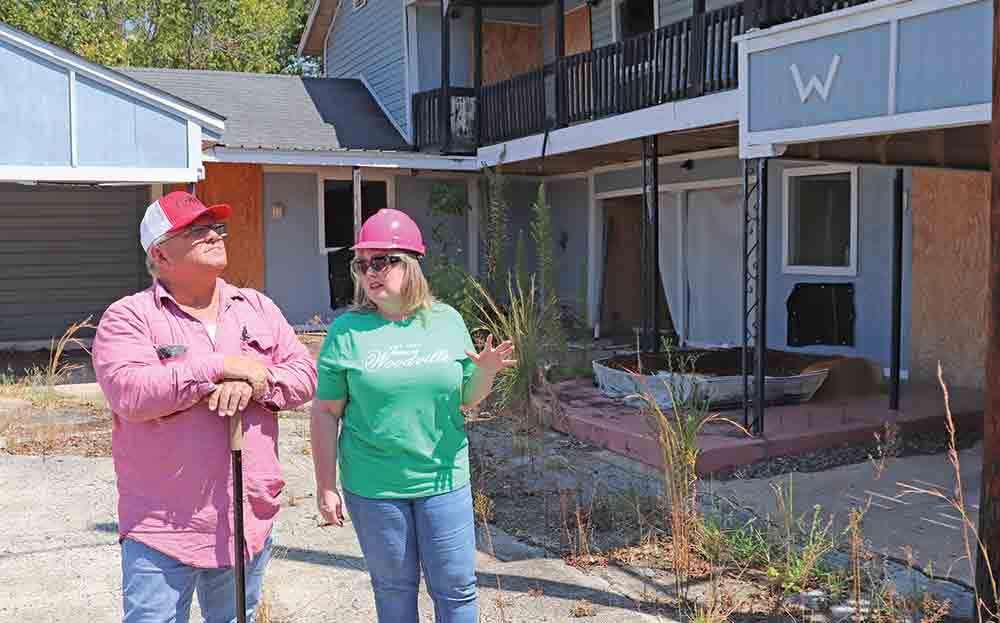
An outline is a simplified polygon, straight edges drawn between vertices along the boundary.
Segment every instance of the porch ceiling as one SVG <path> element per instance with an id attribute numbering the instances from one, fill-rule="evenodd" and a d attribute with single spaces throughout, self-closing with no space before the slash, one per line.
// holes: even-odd
<path id="1" fill-rule="evenodd" d="M 642 158 L 642 139 L 634 139 L 583 150 L 521 161 L 503 165 L 504 171 L 517 174 L 544 175 L 558 175 L 587 172 L 592 168 L 638 161 Z M 738 125 L 733 123 L 687 130 L 658 134 L 658 151 L 660 156 L 664 156 L 738 146 Z"/>
<path id="2" fill-rule="evenodd" d="M 990 130 L 988 125 L 977 125 L 942 129 L 812 143 L 789 145 L 783 157 L 830 162 L 843 162 L 897 166 L 917 166 L 986 171 L 990 170 Z"/>

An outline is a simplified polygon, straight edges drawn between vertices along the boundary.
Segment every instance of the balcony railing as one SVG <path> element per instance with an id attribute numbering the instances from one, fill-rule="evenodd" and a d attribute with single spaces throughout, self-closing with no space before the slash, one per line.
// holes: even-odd
<path id="1" fill-rule="evenodd" d="M 442 122 L 441 89 L 434 89 L 413 94 L 412 109 L 414 128 L 414 143 L 420 150 L 435 150 L 453 153 L 473 153 L 478 145 L 476 133 L 476 96 L 475 89 L 456 87 L 450 87 L 448 113 L 450 132 L 446 132 L 446 126 Z"/>
<path id="2" fill-rule="evenodd" d="M 744 8 L 746 15 L 746 28 L 767 28 L 783 23 L 830 12 L 870 2 L 872 0 L 744 0 Z"/>
<path id="3" fill-rule="evenodd" d="M 446 127 L 441 122 L 440 89 L 415 94 L 413 102 L 415 144 L 418 149 L 468 153 L 478 144 L 487 145 L 543 132 L 550 129 L 625 113 L 669 102 L 737 88 L 737 52 L 732 38 L 744 31 L 743 4 L 736 4 L 689 18 L 619 42 L 563 58 L 542 68 L 482 87 L 478 100 L 482 127 L 456 125 L 455 104 L 452 108 L 451 140 L 446 142 Z M 470 106 L 475 109 L 475 90 L 451 88 L 451 97 L 474 98 Z"/>

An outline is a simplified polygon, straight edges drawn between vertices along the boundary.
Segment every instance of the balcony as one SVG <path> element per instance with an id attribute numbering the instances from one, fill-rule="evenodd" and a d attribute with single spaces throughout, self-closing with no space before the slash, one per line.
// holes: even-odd
<path id="1" fill-rule="evenodd" d="M 744 32 L 743 4 L 735 4 L 689 18 L 606 46 L 564 57 L 542 67 L 506 80 L 482 86 L 478 95 L 475 89 L 453 87 L 448 89 L 450 104 L 442 104 L 441 88 L 413 94 L 414 143 L 418 150 L 457 154 L 474 153 L 476 148 L 661 104 L 737 88 L 737 52 L 733 37 Z M 449 124 L 441 123 L 448 116 Z"/>

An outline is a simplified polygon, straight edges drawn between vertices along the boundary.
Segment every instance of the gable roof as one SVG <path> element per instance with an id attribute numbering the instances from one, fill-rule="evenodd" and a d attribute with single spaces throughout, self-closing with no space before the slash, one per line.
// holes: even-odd
<path id="1" fill-rule="evenodd" d="M 323 56 L 323 50 L 324 40 L 331 24 L 335 20 L 341 0 L 315 0 L 309 15 L 298 46 L 299 55 Z"/>
<path id="2" fill-rule="evenodd" d="M 225 131 L 220 142 L 223 146 L 246 149 L 297 150 L 315 151 L 364 150 L 412 151 L 411 147 L 389 120 L 367 88 L 360 80 L 315 78 L 297 76 L 200 70 L 127 68 L 120 71 L 139 81 L 177 94 L 198 104 L 222 112 L 226 117 Z"/>
<path id="3" fill-rule="evenodd" d="M 67 50 L 0 22 L 0 42 L 5 42 L 65 69 L 99 82 L 117 92 L 141 99 L 161 109 L 166 110 L 197 123 L 207 130 L 219 132 L 224 128 L 225 117 L 210 107 L 186 100 L 169 91 L 153 85 L 143 83 L 130 76 L 88 60 Z"/>

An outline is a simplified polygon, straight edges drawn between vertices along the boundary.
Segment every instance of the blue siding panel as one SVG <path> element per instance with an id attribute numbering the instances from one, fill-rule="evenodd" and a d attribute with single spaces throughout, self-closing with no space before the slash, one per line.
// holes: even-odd
<path id="1" fill-rule="evenodd" d="M 889 25 L 881 24 L 876 26 L 837 34 L 826 38 L 798 43 L 756 53 L 751 56 L 749 83 L 758 86 L 750 90 L 748 129 L 753 132 L 782 128 L 793 128 L 877 116 L 888 112 Z M 835 54 L 840 56 L 838 71 L 831 84 L 828 100 L 823 101 L 815 89 L 803 103 L 790 68 L 797 65 L 803 85 L 807 85 L 814 76 L 821 82 L 825 81 Z"/>
<path id="2" fill-rule="evenodd" d="M 341 6 L 328 41 L 325 57 L 326 76 L 334 78 L 363 78 L 368 82 L 378 100 L 399 127 L 407 132 L 404 51 L 404 11 L 401 3 L 390 0 L 370 0 L 365 6 L 355 11 L 350 2 L 344 2 Z"/>
<path id="3" fill-rule="evenodd" d="M 897 111 L 903 113 L 991 102 L 992 27 L 993 22 L 992 6 L 985 1 L 902 20 L 899 25 L 899 62 L 897 82 Z"/>
<path id="4" fill-rule="evenodd" d="M 0 152 L 0 165 L 69 165 L 71 160 L 70 141 L 69 74 L 63 69 L 6 44 L 0 43 L 0 112 L 0 135 L 3 139 L 4 148 Z"/>
<path id="5" fill-rule="evenodd" d="M 166 167 L 171 168 L 187 168 L 187 125 L 185 121 L 88 79 L 78 78 L 76 86 L 78 130 L 78 155 L 80 166 Z"/>

